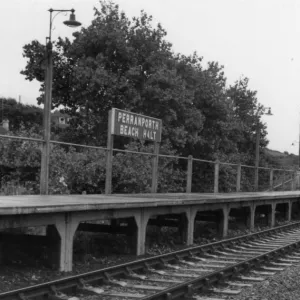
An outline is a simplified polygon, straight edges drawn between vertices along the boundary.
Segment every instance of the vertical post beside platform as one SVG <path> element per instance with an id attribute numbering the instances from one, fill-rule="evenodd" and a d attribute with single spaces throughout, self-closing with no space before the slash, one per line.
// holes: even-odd
<path id="1" fill-rule="evenodd" d="M 191 193 L 192 187 L 192 173 L 193 163 L 193 159 L 192 155 L 189 155 L 188 158 L 187 175 L 187 182 L 186 191 L 187 193 Z"/>
<path id="2" fill-rule="evenodd" d="M 292 202 L 290 199 L 287 204 L 287 208 L 285 212 L 286 214 L 286 221 L 290 222 L 291 220 L 292 206 Z"/>
<path id="3" fill-rule="evenodd" d="M 214 167 L 215 165 L 214 172 L 214 193 L 218 193 L 219 191 L 219 167 L 220 163 L 218 159 L 216 162 L 215 160 Z"/>
<path id="4" fill-rule="evenodd" d="M 284 190 L 285 182 L 285 170 L 283 170 L 282 179 L 282 190 Z"/>
<path id="5" fill-rule="evenodd" d="M 112 114 L 112 109 L 110 112 L 109 110 L 108 127 L 107 147 L 106 158 L 106 175 L 105 190 L 105 194 L 111 194 L 112 192 L 112 172 L 113 152 L 113 143 L 112 124 L 112 119 L 113 121 Z"/>
<path id="6" fill-rule="evenodd" d="M 41 157 L 40 190 L 40 195 L 49 195 L 49 170 L 50 148 L 51 122 L 51 112 L 52 90 L 52 77 L 53 72 L 52 53 L 52 45 L 49 41 L 46 46 L 47 65 L 46 69 L 45 82 L 45 100 L 44 105 L 43 128 L 43 137 L 44 141 L 42 145 Z"/>
<path id="7" fill-rule="evenodd" d="M 273 184 L 274 180 L 273 182 L 274 175 L 274 171 L 272 167 L 270 170 L 270 186 L 269 187 L 272 192 L 273 190 Z"/>
<path id="8" fill-rule="evenodd" d="M 160 143 L 156 142 L 154 144 L 154 155 L 152 159 L 152 182 L 151 193 L 155 193 L 157 192 L 158 176 L 158 170 L 159 152 L 159 144 Z"/>
<path id="9" fill-rule="evenodd" d="M 241 164 L 238 164 L 237 167 L 237 177 L 236 188 L 236 192 L 240 192 L 241 188 Z"/>

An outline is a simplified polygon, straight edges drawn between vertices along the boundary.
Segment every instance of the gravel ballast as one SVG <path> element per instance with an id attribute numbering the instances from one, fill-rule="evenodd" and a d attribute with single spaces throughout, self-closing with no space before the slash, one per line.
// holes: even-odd
<path id="1" fill-rule="evenodd" d="M 257 283 L 254 283 L 252 287 L 247 288 L 243 288 L 241 293 L 233 298 L 231 299 L 240 300 L 300 300 L 300 263 L 291 267 L 288 267 L 283 271 L 277 273 L 271 277 L 263 277 L 267 280 Z"/>

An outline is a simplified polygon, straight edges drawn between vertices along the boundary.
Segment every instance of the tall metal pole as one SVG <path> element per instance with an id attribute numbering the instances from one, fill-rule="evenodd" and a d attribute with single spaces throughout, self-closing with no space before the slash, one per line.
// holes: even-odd
<path id="1" fill-rule="evenodd" d="M 44 130 L 43 134 L 44 142 L 42 148 L 41 170 L 40 185 L 40 194 L 45 195 L 49 194 L 48 186 L 49 178 L 49 166 L 50 146 L 51 124 L 51 111 L 52 89 L 53 66 L 52 59 L 52 47 L 51 38 L 49 38 L 49 41 L 46 46 L 46 58 L 47 64 L 46 68 L 45 89 L 44 112 L 43 126 Z"/>
<path id="2" fill-rule="evenodd" d="M 49 190 L 48 186 L 49 182 L 49 167 L 50 147 L 51 125 L 51 113 L 52 91 L 53 69 L 53 65 L 52 56 L 53 58 L 51 37 L 52 31 L 52 26 L 53 20 L 58 13 L 65 12 L 71 12 L 70 19 L 64 22 L 65 25 L 72 27 L 76 27 L 81 25 L 81 23 L 75 20 L 74 9 L 65 10 L 57 9 L 49 9 L 50 14 L 49 33 L 49 37 L 46 38 L 46 64 L 45 87 L 44 112 L 43 125 L 43 136 L 44 140 L 42 148 L 41 159 L 41 164 L 40 187 L 40 194 L 45 195 L 49 194 Z M 55 16 L 52 18 L 52 12 L 56 12 Z"/>
<path id="3" fill-rule="evenodd" d="M 257 122 L 256 133 L 256 141 L 255 158 L 255 178 L 254 187 L 255 191 L 258 191 L 258 174 L 259 168 L 258 170 L 259 164 L 259 153 L 260 135 L 259 122 Z"/>
<path id="4" fill-rule="evenodd" d="M 299 133 L 298 146 L 299 150 L 298 151 L 298 166 L 300 169 L 300 120 L 299 122 Z"/>

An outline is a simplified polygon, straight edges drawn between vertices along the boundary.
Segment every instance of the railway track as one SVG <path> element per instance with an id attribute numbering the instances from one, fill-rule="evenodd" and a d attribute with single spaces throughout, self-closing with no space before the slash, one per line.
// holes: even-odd
<path id="1" fill-rule="evenodd" d="M 140 299 L 145 300 L 156 299 L 184 299 L 209 300 L 224 299 L 224 297 L 237 295 L 243 287 L 251 286 L 253 282 L 263 281 L 267 276 L 271 276 L 277 272 L 300 261 L 300 222 L 294 223 L 252 234 L 212 243 L 139 260 L 99 270 L 70 277 L 0 294 L 0 300 L 38 300 L 43 299 L 58 300 L 67 299 L 71 300 L 112 299 Z"/>

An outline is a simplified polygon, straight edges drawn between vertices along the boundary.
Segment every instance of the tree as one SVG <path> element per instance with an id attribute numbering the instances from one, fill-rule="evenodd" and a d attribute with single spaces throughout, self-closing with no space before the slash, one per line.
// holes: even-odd
<path id="1" fill-rule="evenodd" d="M 112 2 L 100 1 L 100 9 L 95 8 L 95 15 L 90 26 L 74 33 L 74 41 L 59 38 L 54 46 L 53 108 L 63 106 L 63 111 L 72 117 L 71 125 L 68 129 L 58 133 L 58 138 L 63 141 L 96 145 L 106 145 L 108 111 L 113 107 L 152 116 L 163 120 L 162 149 L 166 148 L 172 153 L 186 156 L 190 154 L 197 158 L 226 161 L 234 163 L 253 164 L 254 160 L 255 139 L 257 123 L 261 131 L 260 145 L 262 149 L 267 145 L 265 125 L 260 121 L 260 114 L 263 107 L 258 103 L 255 92 L 248 89 L 248 79 L 244 77 L 228 88 L 226 84 L 226 78 L 222 66 L 216 62 L 210 62 L 204 66 L 202 58 L 195 53 L 188 56 L 173 53 L 172 46 L 166 39 L 166 32 L 160 24 L 152 27 L 152 17 L 142 11 L 139 17 L 129 18 Z M 143 158 L 137 158 L 136 164 L 130 155 L 117 154 L 114 158 L 115 162 L 125 163 L 125 175 L 115 174 L 120 190 L 148 190 L 150 183 L 144 178 L 149 174 L 150 163 Z M 24 46 L 24 56 L 28 61 L 22 73 L 29 80 L 37 80 L 41 82 L 41 95 L 38 99 L 39 103 L 43 103 L 44 79 L 44 71 L 43 66 L 45 47 L 36 40 Z M 213 181 L 213 164 L 199 164 L 194 165 L 194 191 L 211 190 Z M 220 170 L 221 178 L 220 190 L 233 190 L 236 173 L 235 168 L 223 165 Z M 137 147 L 146 151 L 150 146 L 147 142 L 142 146 L 133 145 L 128 138 L 115 137 L 115 148 Z M 175 161 L 170 169 L 174 174 L 174 180 L 169 182 L 172 186 L 178 179 L 178 175 L 186 171 L 186 161 Z M 92 156 L 92 153 L 77 150 L 72 155 L 82 163 L 81 155 Z M 97 178 L 86 177 L 85 181 L 101 184 Z M 66 174 L 71 183 L 72 171 L 80 179 L 75 169 Z M 252 180 L 252 175 L 247 173 L 245 178 L 248 183 Z M 134 167 L 138 162 L 146 168 L 139 169 Z M 93 170 L 103 165 L 89 165 Z M 88 189 L 96 191 L 95 187 L 89 186 Z M 97 159 L 102 162 L 102 156 Z"/>
<path id="2" fill-rule="evenodd" d="M 195 131 L 195 126 L 200 130 L 202 117 L 201 112 L 195 109 L 192 102 L 193 98 L 193 92 L 187 88 L 185 80 L 177 72 L 177 62 L 171 50 L 171 44 L 165 41 L 166 32 L 159 23 L 155 29 L 151 26 L 152 17 L 143 12 L 139 18 L 128 19 L 124 13 L 120 12 L 118 5 L 101 1 L 101 10 L 95 9 L 95 18 L 90 26 L 75 34 L 76 38 L 72 43 L 68 40 L 59 39 L 55 45 L 54 62 L 53 97 L 53 107 L 64 106 L 64 111 L 73 117 L 73 129 L 80 125 L 84 142 L 91 144 L 104 144 L 105 138 L 108 110 L 114 107 L 125 109 L 163 119 L 164 125 L 163 138 L 171 142 L 177 148 L 184 147 L 187 140 L 192 140 L 190 127 Z M 44 46 L 34 41 L 24 46 L 24 57 L 28 58 L 27 67 L 21 72 L 29 80 L 35 79 L 41 82 L 41 91 L 44 91 L 43 82 L 44 78 L 41 63 L 43 58 Z M 44 101 L 42 94 L 38 102 Z"/>
<path id="3" fill-rule="evenodd" d="M 34 127 L 39 127 L 42 125 L 43 115 L 42 109 L 36 106 L 19 103 L 13 98 L 0 98 L 0 114 L 3 118 L 7 118 L 9 121 L 10 130 L 14 132 L 21 130 L 29 130 Z"/>
<path id="4" fill-rule="evenodd" d="M 23 184 L 30 190 L 30 193 L 37 193 L 39 190 L 39 179 L 40 161 L 41 157 L 40 154 L 39 143 L 34 141 L 8 139 L 0 139 L 0 163 L 1 185 L 2 187 L 9 183 L 15 185 Z M 21 129 L 10 133 L 10 135 L 36 138 L 40 138 L 40 135 L 35 132 L 35 128 L 25 129 L 22 127 Z"/>

